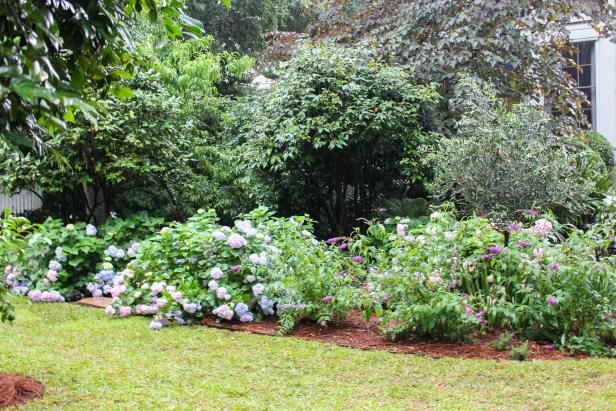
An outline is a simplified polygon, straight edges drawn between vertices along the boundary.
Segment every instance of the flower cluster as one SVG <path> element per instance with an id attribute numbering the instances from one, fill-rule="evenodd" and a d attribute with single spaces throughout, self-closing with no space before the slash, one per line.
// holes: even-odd
<path id="1" fill-rule="evenodd" d="M 30 290 L 27 295 L 29 299 L 33 302 L 46 302 L 50 303 L 55 302 L 64 302 L 65 300 L 63 296 L 57 291 L 50 291 Z"/>

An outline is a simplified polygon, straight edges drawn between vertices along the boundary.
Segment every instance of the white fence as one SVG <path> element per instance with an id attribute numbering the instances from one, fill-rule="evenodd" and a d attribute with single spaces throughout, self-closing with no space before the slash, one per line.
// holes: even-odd
<path id="1" fill-rule="evenodd" d="M 39 196 L 30 190 L 23 190 L 12 196 L 7 196 L 0 193 L 0 211 L 9 208 L 11 209 L 13 214 L 22 214 L 26 212 L 38 209 L 42 207 L 42 202 Z M 39 189 L 34 189 L 39 195 L 41 194 Z"/>

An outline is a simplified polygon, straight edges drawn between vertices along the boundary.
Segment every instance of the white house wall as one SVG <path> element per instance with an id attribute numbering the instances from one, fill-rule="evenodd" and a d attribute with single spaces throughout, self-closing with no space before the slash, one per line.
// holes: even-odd
<path id="1" fill-rule="evenodd" d="M 570 37 L 573 42 L 591 41 L 595 41 L 595 46 L 593 68 L 594 66 L 595 100 L 594 104 L 595 110 L 595 120 L 593 126 L 594 129 L 608 138 L 616 150 L 616 44 L 607 39 L 599 37 L 596 31 L 589 25 L 585 23 L 579 23 L 569 26 Z"/>

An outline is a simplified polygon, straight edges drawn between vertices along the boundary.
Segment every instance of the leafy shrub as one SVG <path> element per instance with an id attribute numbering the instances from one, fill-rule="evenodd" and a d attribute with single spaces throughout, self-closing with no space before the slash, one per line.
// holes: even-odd
<path id="1" fill-rule="evenodd" d="M 133 257 L 137 247 L 135 239 L 146 238 L 162 224 L 162 219 L 152 219 L 141 214 L 125 220 L 113 219 L 98 227 L 81 223 L 65 225 L 59 220 L 48 219 L 43 223 L 36 226 L 36 230 L 25 237 L 22 257 L 13 265 L 7 265 L 5 271 L 7 275 L 5 281 L 14 294 L 23 295 L 27 294 L 34 301 L 62 301 L 73 298 L 75 292 L 89 292 L 95 296 L 99 296 L 110 293 L 110 287 L 103 287 L 110 283 L 115 275 L 115 267 L 125 264 L 124 260 Z"/>
<path id="2" fill-rule="evenodd" d="M 387 301 L 374 306 L 374 312 L 379 315 L 386 332 L 435 338 L 463 339 L 483 329 L 512 330 L 533 339 L 555 341 L 566 347 L 572 337 L 600 338 L 605 342 L 614 339 L 616 328 L 614 317 L 616 310 L 616 256 L 608 256 L 607 250 L 616 228 L 612 223 L 599 224 L 584 232 L 571 228 L 565 241 L 557 231 L 565 229 L 547 216 L 538 219 L 534 212 L 527 212 L 527 221 L 509 225 L 510 235 L 508 239 L 487 219 L 474 217 L 457 221 L 452 212 L 434 212 L 428 223 L 422 225 L 410 220 L 398 219 L 374 225 L 351 245 L 351 249 L 368 259 L 367 283 L 374 292 L 373 301 Z"/>
<path id="3" fill-rule="evenodd" d="M 200 319 L 212 313 L 220 320 L 237 319 L 244 322 L 251 322 L 270 315 L 279 314 L 283 320 L 283 332 L 291 329 L 297 318 L 306 317 L 321 321 L 335 320 L 347 314 L 353 300 L 337 293 L 346 284 L 337 274 L 342 268 L 342 262 L 336 259 L 334 254 L 323 251 L 323 246 L 310 232 L 311 222 L 303 217 L 283 218 L 272 218 L 272 214 L 261 208 L 235 221 L 234 227 L 220 226 L 214 211 L 201 211 L 184 223 L 174 223 L 141 245 L 138 256 L 116 280 L 114 294 L 118 297 L 107 310 L 122 317 L 132 314 L 155 315 L 150 328 L 157 329 L 171 321 L 182 324 Z"/>
<path id="4" fill-rule="evenodd" d="M 511 344 L 513 336 L 513 335 L 514 334 L 505 332 L 500 334 L 497 339 L 492 342 L 492 346 L 498 351 L 504 351 L 509 348 Z"/>
<path id="5" fill-rule="evenodd" d="M 414 190 L 420 191 L 423 170 L 420 166 L 418 147 L 432 141 L 436 138 L 426 130 L 427 114 L 438 97 L 434 87 L 416 85 L 411 77 L 401 69 L 388 66 L 373 58 L 370 52 L 362 49 L 345 49 L 322 45 L 303 49 L 287 66 L 282 76 L 271 92 L 253 102 L 252 113 L 238 121 L 250 121 L 242 138 L 245 142 L 244 162 L 262 176 L 277 192 L 280 211 L 289 214 L 306 212 L 327 224 L 332 231 L 340 235 L 350 229 L 355 219 L 372 215 L 378 201 L 387 194 L 392 196 Z"/>
<path id="6" fill-rule="evenodd" d="M 7 298 L 8 291 L 6 279 L 13 271 L 13 266 L 22 262 L 24 255 L 24 250 L 27 245 L 25 238 L 32 228 L 29 221 L 22 217 L 16 217 L 12 216 L 8 208 L 0 216 L 0 266 L 3 270 L 0 274 L 0 322 L 11 321 L 14 319 L 14 314 L 13 309 Z"/>
<path id="7" fill-rule="evenodd" d="M 66 222 L 76 219 L 101 223 L 112 213 L 125 217 L 141 211 L 171 219 L 183 219 L 192 214 L 203 204 L 223 209 L 233 216 L 246 211 L 241 205 L 245 203 L 241 190 L 234 189 L 233 176 L 226 172 L 229 165 L 219 144 L 225 109 L 231 102 L 220 95 L 219 84 L 228 85 L 242 80 L 254 62 L 251 58 L 231 53 L 212 53 L 209 47 L 211 38 L 169 42 L 162 33 L 166 29 L 141 24 L 138 29 L 142 31 L 138 45 L 139 65 L 132 78 L 122 81 L 123 94 L 121 98 L 101 92 L 90 92 L 88 97 L 105 114 L 96 120 L 79 115 L 71 119 L 71 126 L 53 135 L 47 142 L 50 154 L 46 156 L 19 153 L 0 142 L 0 168 L 5 170 L 0 177 L 0 186 L 9 191 L 38 185 L 44 194 L 44 206 L 49 215 L 62 218 Z"/>
<path id="8" fill-rule="evenodd" d="M 514 360 L 520 361 L 524 361 L 528 360 L 530 356 L 528 348 L 528 342 L 524 342 L 524 343 L 517 347 L 511 349 L 510 354 L 511 358 Z"/>
<path id="9" fill-rule="evenodd" d="M 440 200 L 453 199 L 465 215 L 474 214 L 512 219 L 521 210 L 533 208 L 550 209 L 565 219 L 574 220 L 591 212 L 596 205 L 596 180 L 602 178 L 587 167 L 580 165 L 586 153 L 577 148 L 574 141 L 558 134 L 554 124 L 541 106 L 537 106 L 530 103 L 518 104 L 508 109 L 504 103 L 496 98 L 491 87 L 481 87 L 471 82 L 471 92 L 466 114 L 457 125 L 457 134 L 454 138 L 443 139 L 439 150 L 428 157 L 428 162 L 434 166 L 434 180 L 431 186 L 434 196 Z"/>
<path id="10" fill-rule="evenodd" d="M 616 166 L 616 161 L 614 153 L 614 148 L 607 139 L 606 137 L 595 131 L 586 131 L 582 137 L 582 141 L 586 144 L 593 150 L 597 152 L 601 157 L 607 168 L 611 170 Z"/>

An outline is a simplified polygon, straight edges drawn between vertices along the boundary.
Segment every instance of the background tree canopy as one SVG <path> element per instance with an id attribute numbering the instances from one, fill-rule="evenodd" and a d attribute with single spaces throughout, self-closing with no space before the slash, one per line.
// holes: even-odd
<path id="1" fill-rule="evenodd" d="M 385 55 L 410 69 L 420 81 L 435 81 L 441 85 L 441 92 L 446 98 L 460 96 L 462 92 L 456 88 L 459 78 L 471 75 L 495 85 L 499 96 L 516 103 L 527 96 L 537 99 L 549 98 L 554 108 L 576 125 L 584 119 L 581 111 L 583 96 L 577 92 L 571 78 L 562 70 L 568 58 L 563 54 L 570 49 L 566 25 L 573 21 L 588 21 L 602 33 L 608 37 L 614 34 L 613 6 L 606 0 L 535 0 L 423 0 L 411 1 L 389 0 L 339 0 L 327 2 L 318 22 L 311 27 L 311 35 L 345 44 L 364 42 L 373 45 Z M 447 114 L 445 120 L 451 125 L 451 116 Z M 448 109 L 459 109 L 453 103 Z"/>
<path id="2" fill-rule="evenodd" d="M 256 52 L 264 48 L 266 44 L 264 33 L 279 30 L 302 31 L 314 15 L 309 12 L 306 0 L 233 0 L 232 8 L 226 8 L 215 0 L 189 0 L 187 4 L 189 14 L 202 22 L 206 33 L 213 35 L 216 40 L 215 48 L 232 51 L 249 52 Z"/>

